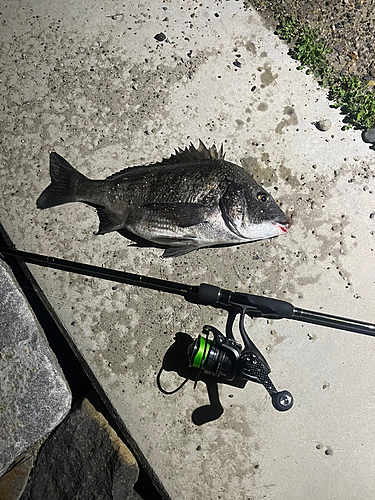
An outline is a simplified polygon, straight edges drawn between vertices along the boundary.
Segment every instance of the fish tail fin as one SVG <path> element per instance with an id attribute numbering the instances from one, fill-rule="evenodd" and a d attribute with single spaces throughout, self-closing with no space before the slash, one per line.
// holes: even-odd
<path id="1" fill-rule="evenodd" d="M 79 184 L 89 179 L 79 172 L 62 157 L 53 151 L 50 155 L 50 171 L 51 183 L 40 195 L 36 203 L 38 208 L 44 209 L 71 202 L 79 201 L 77 194 Z"/>

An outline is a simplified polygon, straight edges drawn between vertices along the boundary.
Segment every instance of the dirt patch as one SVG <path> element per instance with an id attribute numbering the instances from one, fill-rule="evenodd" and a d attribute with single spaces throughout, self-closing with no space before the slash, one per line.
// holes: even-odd
<path id="1" fill-rule="evenodd" d="M 270 28 L 275 29 L 282 19 L 292 15 L 301 23 L 306 23 L 318 33 L 319 37 L 325 41 L 332 51 L 327 57 L 334 70 L 342 74 L 350 74 L 358 76 L 362 80 L 369 81 L 375 79 L 375 0 L 332 0 L 323 2 L 318 0 L 269 0 L 244 0 L 245 8 L 252 7 L 258 11 Z"/>

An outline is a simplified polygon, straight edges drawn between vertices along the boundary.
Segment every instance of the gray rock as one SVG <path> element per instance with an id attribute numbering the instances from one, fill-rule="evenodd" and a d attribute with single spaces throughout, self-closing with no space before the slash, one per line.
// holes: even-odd
<path id="1" fill-rule="evenodd" d="M 367 131 L 364 131 L 362 134 L 362 140 L 367 143 L 375 143 L 375 128 L 374 128 Z"/>
<path id="2" fill-rule="evenodd" d="M 79 407 L 73 410 L 67 418 L 46 442 L 41 449 L 30 481 L 23 495 L 22 500 L 58 499 L 101 500 L 134 500 L 142 498 L 132 489 L 138 477 L 138 468 L 135 458 L 108 423 L 101 413 L 97 412 L 88 400 L 84 399 Z"/>
<path id="3" fill-rule="evenodd" d="M 43 443 L 48 437 L 48 435 L 42 438 L 30 447 L 14 461 L 12 465 L 0 479 L 0 500 L 19 500 L 23 493 L 27 484 L 30 474 L 40 448 Z"/>
<path id="4" fill-rule="evenodd" d="M 16 282 L 8 266 L 0 259 L 0 381 L 1 393 L 0 416 L 0 478 L 20 454 L 56 427 L 69 412 L 71 405 L 71 393 L 55 357 L 44 337 L 43 333 Z"/>
<path id="5" fill-rule="evenodd" d="M 328 119 L 321 119 L 316 123 L 316 127 L 321 131 L 328 131 L 331 127 L 331 121 Z"/>
<path id="6" fill-rule="evenodd" d="M 26 453 L 19 457 L 8 472 L 0 479 L 0 500 L 19 500 L 26 486 L 34 461 L 34 455 Z"/>

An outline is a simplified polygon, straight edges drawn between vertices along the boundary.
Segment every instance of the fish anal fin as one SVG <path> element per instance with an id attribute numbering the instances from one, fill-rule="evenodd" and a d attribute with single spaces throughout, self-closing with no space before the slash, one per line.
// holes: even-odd
<path id="1" fill-rule="evenodd" d="M 100 235 L 119 230 L 123 229 L 124 225 L 123 221 L 114 214 L 108 210 L 103 207 L 95 207 L 97 211 L 99 218 L 99 231 L 96 233 Z"/>

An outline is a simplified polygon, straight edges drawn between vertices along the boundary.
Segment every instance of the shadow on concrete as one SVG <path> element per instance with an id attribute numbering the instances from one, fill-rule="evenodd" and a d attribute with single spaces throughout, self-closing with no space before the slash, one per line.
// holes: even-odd
<path id="1" fill-rule="evenodd" d="M 175 341 L 165 354 L 162 365 L 157 376 L 157 383 L 159 390 L 165 394 L 173 394 L 180 390 L 188 380 L 196 381 L 199 369 L 189 366 L 188 348 L 195 340 L 189 335 L 179 331 L 175 336 Z M 199 380 L 206 385 L 209 400 L 209 404 L 196 408 L 192 414 L 192 420 L 195 425 L 199 426 L 217 419 L 223 414 L 223 408 L 220 402 L 218 388 L 219 383 L 237 387 L 244 388 L 247 382 L 246 380 L 237 379 L 230 381 L 223 377 L 214 377 L 201 372 Z M 176 372 L 184 381 L 176 388 L 170 391 L 165 390 L 162 385 L 161 379 L 163 371 L 168 372 Z"/>

